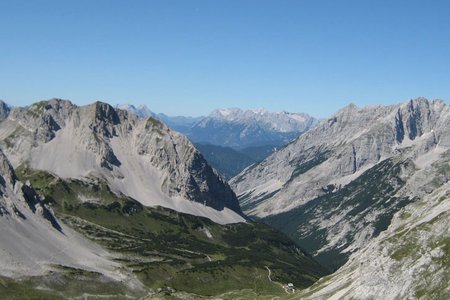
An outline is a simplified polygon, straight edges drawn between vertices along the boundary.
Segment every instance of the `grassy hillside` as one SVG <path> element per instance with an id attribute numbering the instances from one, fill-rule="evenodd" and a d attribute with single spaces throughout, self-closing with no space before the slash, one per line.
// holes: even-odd
<path id="1" fill-rule="evenodd" d="M 81 180 L 63 180 L 45 172 L 32 170 L 22 165 L 16 171 L 21 180 L 29 180 L 37 191 L 53 209 L 60 220 L 111 251 L 126 270 L 134 274 L 150 289 L 167 288 L 207 296 L 216 295 L 234 290 L 249 289 L 258 294 L 265 295 L 281 295 L 285 293 L 280 284 L 269 281 L 267 267 L 272 271 L 271 280 L 283 283 L 293 282 L 300 289 L 311 285 L 326 273 L 325 269 L 301 250 L 283 234 L 266 225 L 258 223 L 244 223 L 224 225 L 218 225 L 208 219 L 180 213 L 160 207 L 152 208 L 143 206 L 133 199 L 112 193 L 105 182 L 95 178 L 88 178 Z M 53 288 L 52 284 L 48 284 L 48 288 Z"/>

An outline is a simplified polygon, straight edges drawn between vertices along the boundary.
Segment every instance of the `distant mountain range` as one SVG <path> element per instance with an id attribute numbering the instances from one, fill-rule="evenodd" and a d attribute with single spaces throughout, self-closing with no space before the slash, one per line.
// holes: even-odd
<path id="1" fill-rule="evenodd" d="M 312 127 L 317 123 L 317 119 L 303 113 L 275 112 L 270 112 L 264 109 L 252 110 L 243 110 L 235 108 L 233 109 L 220 109 L 213 111 L 209 116 L 205 117 L 191 127 L 190 131 L 185 133 L 191 140 L 197 143 L 210 144 L 238 149 L 250 147 L 269 146 L 278 147 L 286 144 L 298 136 Z"/>
<path id="2" fill-rule="evenodd" d="M 206 117 L 186 117 L 180 116 L 172 117 L 162 114 L 157 114 L 151 111 L 144 105 L 136 107 L 130 104 L 116 105 L 116 107 L 127 110 L 140 117 L 151 116 L 164 122 L 171 128 L 184 134 L 193 142 L 211 164 L 227 179 L 235 175 L 251 164 L 260 161 L 272 153 L 275 149 L 284 145 L 316 125 L 318 120 L 304 113 L 276 112 L 270 112 L 264 109 L 244 110 L 236 108 L 215 110 Z"/>
<path id="3" fill-rule="evenodd" d="M 282 146 L 317 124 L 318 120 L 304 113 L 276 112 L 271 112 L 264 109 L 242 110 L 238 108 L 220 109 L 215 110 L 205 117 L 189 117 L 179 116 L 171 117 L 164 114 L 152 112 L 148 107 L 144 105 L 136 106 L 128 104 L 115 105 L 118 108 L 127 110 L 138 116 L 143 117 L 151 116 L 164 122 L 171 128 L 185 134 L 193 143 L 208 144 L 237 149 L 241 149 L 249 147 L 268 146 Z"/>
<path id="4" fill-rule="evenodd" d="M 192 125 L 200 121 L 205 117 L 199 116 L 201 117 L 177 116 L 168 116 L 162 113 L 155 113 L 150 110 L 147 106 L 143 105 L 135 106 L 131 104 L 120 104 L 115 106 L 115 108 L 126 110 L 140 117 L 152 117 L 161 121 L 165 123 L 169 127 L 174 130 L 178 131 L 182 133 L 188 132 Z"/>

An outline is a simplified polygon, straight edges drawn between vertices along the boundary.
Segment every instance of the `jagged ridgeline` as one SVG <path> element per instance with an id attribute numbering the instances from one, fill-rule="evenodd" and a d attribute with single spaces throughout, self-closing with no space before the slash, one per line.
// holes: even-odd
<path id="1" fill-rule="evenodd" d="M 208 165 L 187 139 L 153 118 L 141 119 L 103 103 L 79 107 L 67 101 L 55 99 L 37 103 L 26 108 L 13 108 L 0 126 L 1 146 L 13 165 L 1 154 L 2 171 L 1 217 L 0 294 L 4 298 L 21 298 L 40 297 L 44 299 L 55 299 L 86 296 L 115 299 L 163 296 L 168 293 L 193 299 L 241 290 L 253 297 L 260 295 L 284 295 L 285 291 L 279 283 L 293 282 L 298 288 L 306 288 L 328 272 L 283 234 L 263 224 L 245 222 L 235 195 L 226 183 Z"/>
<path id="2" fill-rule="evenodd" d="M 99 102 L 89 105 L 79 107 L 66 100 L 53 99 L 36 103 L 28 107 L 13 109 L 0 125 L 0 135 L 2 148 L 15 167 L 25 162 L 32 168 L 51 172 L 62 178 L 96 177 L 105 179 L 113 190 L 132 197 L 145 205 L 159 205 L 192 214 L 204 216 L 221 223 L 237 222 L 243 219 L 239 204 L 235 195 L 228 185 L 208 164 L 192 144 L 182 135 L 169 129 L 162 123 L 150 117 L 141 119 L 123 110 L 116 110 L 108 104 Z"/>
<path id="3" fill-rule="evenodd" d="M 162 121 L 171 128 L 184 134 L 192 141 L 197 144 L 221 146 L 241 150 L 247 148 L 258 148 L 262 146 L 278 147 L 287 143 L 302 133 L 307 131 L 318 123 L 318 120 L 304 113 L 280 112 L 273 112 L 263 109 L 257 109 L 243 110 L 236 108 L 217 109 L 211 112 L 208 116 L 198 117 L 186 117 L 180 116 L 174 117 L 170 117 L 161 113 L 157 114 L 151 111 L 144 105 L 136 106 L 129 104 L 116 105 L 116 107 L 127 110 L 140 117 L 146 117 L 150 116 Z"/>
<path id="4" fill-rule="evenodd" d="M 396 105 L 359 108 L 354 105 L 347 106 L 259 164 L 251 167 L 232 179 L 231 185 L 237 193 L 244 211 L 282 230 L 301 244 L 321 262 L 333 270 L 343 265 L 350 254 L 365 246 L 370 240 L 388 227 L 395 213 L 404 207 L 431 192 L 449 180 L 450 118 L 450 107 L 441 100 L 428 101 L 424 97 Z"/>
<path id="5" fill-rule="evenodd" d="M 303 113 L 275 112 L 270 112 L 264 109 L 248 110 L 243 110 L 236 108 L 218 109 L 191 126 L 189 131 L 184 132 L 194 143 L 209 144 L 226 147 L 230 147 L 239 150 L 251 147 L 271 146 L 276 147 L 284 145 L 299 135 L 313 127 L 317 124 L 317 119 Z"/>

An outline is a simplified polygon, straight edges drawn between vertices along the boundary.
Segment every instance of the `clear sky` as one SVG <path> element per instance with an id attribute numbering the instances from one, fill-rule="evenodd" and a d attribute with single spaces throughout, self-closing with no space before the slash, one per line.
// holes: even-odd
<path id="1" fill-rule="evenodd" d="M 13 105 L 26 105 L 39 100 L 55 97 L 69 99 L 78 104 L 84 104 L 99 100 L 115 103 L 146 104 L 151 110 L 172 115 L 203 115 L 218 107 L 266 108 L 270 110 L 306 112 L 319 117 L 326 117 L 351 101 L 357 105 L 397 103 L 420 96 L 450 100 L 450 1 L 380 0 L 331 1 L 311 0 L 254 0 L 162 1 L 114 0 L 64 0 L 52 1 L 30 0 L 0 0 L 0 98 Z"/>

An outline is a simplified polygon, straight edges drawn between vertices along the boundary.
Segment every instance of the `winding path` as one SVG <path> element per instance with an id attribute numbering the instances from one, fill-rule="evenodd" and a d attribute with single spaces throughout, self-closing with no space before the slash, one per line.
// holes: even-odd
<path id="1" fill-rule="evenodd" d="M 271 278 L 271 271 L 269 267 L 267 266 L 264 267 L 268 270 L 268 277 L 269 281 L 280 285 L 284 290 L 287 294 L 293 294 L 296 293 L 292 290 L 286 285 L 284 285 L 278 282 L 274 282 Z"/>
<path id="2" fill-rule="evenodd" d="M 271 278 L 271 271 L 269 267 L 267 266 L 264 267 L 268 270 L 268 278 L 270 282 L 273 282 Z"/>

